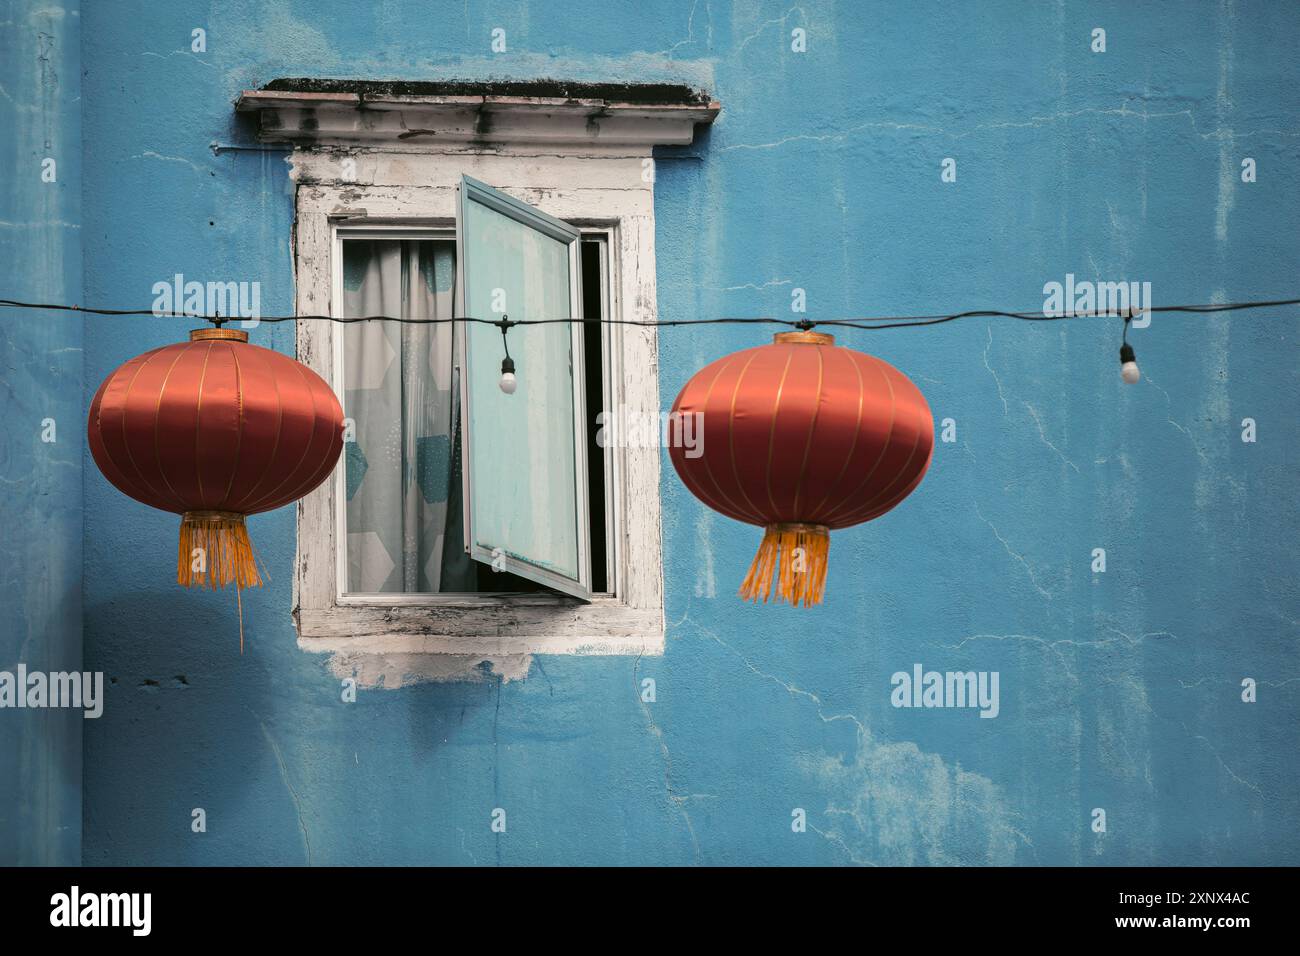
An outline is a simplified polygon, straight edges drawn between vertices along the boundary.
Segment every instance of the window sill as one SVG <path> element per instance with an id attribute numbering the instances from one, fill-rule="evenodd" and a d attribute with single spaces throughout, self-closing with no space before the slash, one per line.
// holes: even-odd
<path id="1" fill-rule="evenodd" d="M 498 656 L 537 654 L 662 655 L 664 647 L 664 623 L 661 609 L 631 607 L 614 598 L 596 598 L 588 604 L 565 598 L 540 605 L 533 594 L 534 603 L 490 601 L 486 596 L 470 596 L 443 604 L 338 605 L 321 610 L 295 609 L 300 649 L 321 653 L 366 654 L 448 654 Z"/>
<path id="2" fill-rule="evenodd" d="M 551 592 L 540 591 L 536 592 L 489 592 L 442 595 L 430 593 L 351 594 L 338 598 L 337 607 L 392 607 L 399 606 L 433 608 L 530 607 L 581 607 L 588 603 L 578 598 Z M 592 600 L 604 602 L 612 598 L 608 595 L 596 595 Z"/>

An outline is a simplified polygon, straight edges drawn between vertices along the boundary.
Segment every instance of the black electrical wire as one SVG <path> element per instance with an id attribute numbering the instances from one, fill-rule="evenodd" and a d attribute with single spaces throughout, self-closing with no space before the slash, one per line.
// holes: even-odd
<path id="1" fill-rule="evenodd" d="M 986 317 L 1002 317 L 1025 321 L 1054 321 L 1073 318 L 1125 317 L 1123 313 L 1090 311 L 1059 314 L 1041 312 L 1014 312 L 989 309 L 930 315 L 868 317 L 814 321 L 806 319 L 788 320 L 771 317 L 724 317 L 684 320 L 585 319 L 576 317 L 514 320 L 461 316 L 430 318 L 397 317 L 380 315 L 352 317 L 313 314 L 255 317 L 258 323 L 275 323 L 308 320 L 319 320 L 345 324 L 376 321 L 386 321 L 415 325 L 433 325 L 458 322 L 490 325 L 505 329 L 516 326 L 595 322 L 604 324 L 649 327 L 674 327 L 729 324 L 774 324 L 804 330 L 819 326 L 869 330 L 877 330 L 938 325 L 965 318 Z M 181 312 L 158 312 L 140 309 L 112 309 L 75 305 L 24 302 L 10 299 L 0 299 L 0 307 L 74 312 L 106 316 L 147 316 L 159 318 L 186 318 L 219 324 L 240 319 Z M 1300 298 L 1228 303 L 1156 306 L 1134 311 L 1138 313 L 1178 313 L 1199 314 L 1300 305 Z"/>
<path id="2" fill-rule="evenodd" d="M 1058 315 L 1041 312 L 1008 312 L 1000 310 L 973 310 L 959 313 L 939 315 L 830 320 L 825 320 L 815 324 L 825 326 L 834 326 L 866 330 L 900 328 L 941 324 L 963 318 L 974 317 L 1005 317 L 1027 321 L 1052 321 L 1077 317 L 1124 317 L 1131 320 L 1132 315 L 1092 311 Z M 1207 313 L 1275 307 L 1300 304 L 1300 299 L 1281 299 L 1215 304 L 1154 306 L 1140 310 L 1132 310 L 1134 314 L 1153 313 Z"/>
<path id="3" fill-rule="evenodd" d="M 499 327 L 508 326 L 595 322 L 640 326 L 676 326 L 731 323 L 773 323 L 795 327 L 808 323 L 764 317 L 726 317 L 698 320 L 636 320 L 561 318 L 510 320 L 463 316 L 431 318 L 398 317 L 382 315 L 343 317 L 319 314 L 250 317 L 248 321 L 263 323 L 275 323 L 305 320 L 319 320 L 345 324 L 375 321 L 387 321 L 413 325 L 434 325 L 455 322 L 485 324 Z M 190 312 L 154 311 L 150 309 L 112 309 L 74 305 L 25 302 L 0 298 L 0 307 L 64 311 L 105 316 L 125 316 L 167 318 L 184 318 L 220 324 L 235 321 L 245 321 L 240 317 L 216 317 Z"/>

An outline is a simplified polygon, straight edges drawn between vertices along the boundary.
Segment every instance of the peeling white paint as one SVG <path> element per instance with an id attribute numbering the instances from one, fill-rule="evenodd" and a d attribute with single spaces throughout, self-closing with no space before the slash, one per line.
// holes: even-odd
<path id="1" fill-rule="evenodd" d="M 859 728 L 857 752 L 851 761 L 824 754 L 796 758 L 804 771 L 817 779 L 830 795 L 824 836 L 843 848 L 856 863 L 868 862 L 863 853 L 874 853 L 878 865 L 953 865 L 966 864 L 1009 865 L 1015 862 L 1019 843 L 1031 845 L 1029 838 L 1014 826 L 1017 816 L 998 787 L 989 778 L 949 765 L 938 755 L 922 752 L 913 742 L 881 743 L 865 728 Z M 978 859 L 953 851 L 968 848 Z"/>
<path id="2" fill-rule="evenodd" d="M 696 523 L 696 534 L 699 553 L 699 562 L 695 584 L 695 596 L 712 599 L 716 597 L 716 584 L 714 550 L 712 535 L 715 512 L 708 508 L 701 508 Z"/>
<path id="3" fill-rule="evenodd" d="M 1218 83 L 1216 93 L 1215 112 L 1219 142 L 1219 173 L 1216 206 L 1215 233 L 1218 243 L 1225 244 L 1228 239 L 1228 219 L 1235 202 L 1236 175 L 1237 171 L 1232 130 L 1224 125 L 1232 106 L 1229 90 L 1233 63 L 1232 30 L 1231 23 L 1234 13 L 1230 0 L 1220 3 Z"/>
<path id="4" fill-rule="evenodd" d="M 938 755 L 923 752 L 911 741 L 892 743 L 879 741 L 863 721 L 852 713 L 825 714 L 821 697 L 762 670 L 706 627 L 694 624 L 699 631 L 738 658 L 756 677 L 776 683 L 792 696 L 811 701 L 822 724 L 849 722 L 857 729 L 857 748 L 852 760 L 826 754 L 794 756 L 797 766 L 816 779 L 830 797 L 825 813 L 829 820 L 822 826 L 809 827 L 845 852 L 851 862 L 861 865 L 946 865 L 977 862 L 993 865 L 1013 864 L 1019 842 L 1032 847 L 1030 839 L 1012 824 L 1020 818 L 991 779 L 948 764 Z M 982 860 L 971 860 L 951 854 L 952 846 L 980 848 Z M 690 622 L 688 609 L 682 623 Z"/>
<path id="5" fill-rule="evenodd" d="M 385 654 L 336 652 L 329 658 L 328 665 L 334 676 L 340 679 L 354 678 L 359 688 L 391 690 L 423 683 L 479 682 L 494 681 L 507 682 L 526 679 L 534 659 L 528 654 L 500 656 L 441 654 L 397 653 Z"/>

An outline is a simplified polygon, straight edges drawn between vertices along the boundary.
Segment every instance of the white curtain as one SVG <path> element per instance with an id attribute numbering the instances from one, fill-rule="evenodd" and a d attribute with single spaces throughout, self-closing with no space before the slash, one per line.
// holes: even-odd
<path id="1" fill-rule="evenodd" d="M 346 445 L 348 592 L 355 593 L 474 591 L 475 568 L 464 551 L 460 479 L 459 388 L 455 368 L 456 324 L 406 325 L 389 321 L 343 325 L 345 364 L 345 415 L 354 421 L 354 440 Z M 344 240 L 344 304 L 347 317 L 373 315 L 442 318 L 454 316 L 455 246 L 450 240 Z"/>

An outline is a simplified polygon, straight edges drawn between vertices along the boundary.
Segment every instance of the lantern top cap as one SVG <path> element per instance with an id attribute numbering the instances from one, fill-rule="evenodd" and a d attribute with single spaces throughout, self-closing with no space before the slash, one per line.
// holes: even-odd
<path id="1" fill-rule="evenodd" d="M 217 340 L 235 341 L 247 343 L 249 335 L 245 330 L 217 328 L 198 328 L 190 331 L 190 341 Z"/>
<path id="2" fill-rule="evenodd" d="M 805 330 L 796 331 L 780 332 L 774 334 L 774 344 L 800 344 L 831 345 L 835 344 L 834 336 L 828 333 Z"/>

